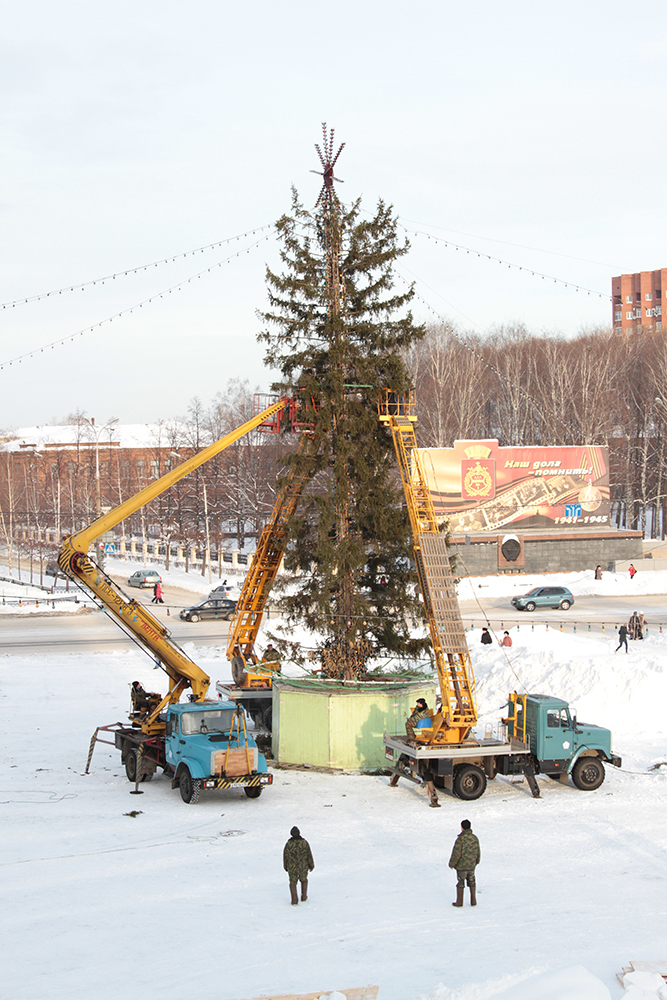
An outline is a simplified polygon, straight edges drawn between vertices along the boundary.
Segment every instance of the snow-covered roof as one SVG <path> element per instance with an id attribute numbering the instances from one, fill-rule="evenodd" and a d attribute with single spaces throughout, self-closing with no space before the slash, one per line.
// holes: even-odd
<path id="1" fill-rule="evenodd" d="M 89 425 L 81 426 L 74 424 L 37 426 L 21 428 L 7 433 L 0 438 L 0 450 L 15 452 L 31 450 L 66 448 L 81 447 L 85 448 L 94 447 L 97 433 L 100 447 L 108 446 L 110 441 L 113 447 L 145 449 L 174 446 L 185 428 L 174 421 L 169 423 L 137 424 L 114 424 L 112 428 L 105 429 L 104 425 L 96 426 L 94 430 Z"/>

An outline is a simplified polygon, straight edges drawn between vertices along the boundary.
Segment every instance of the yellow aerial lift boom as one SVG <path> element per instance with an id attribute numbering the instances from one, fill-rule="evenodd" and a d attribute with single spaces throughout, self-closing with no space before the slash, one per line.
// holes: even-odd
<path id="1" fill-rule="evenodd" d="M 474 676 L 450 565 L 446 537 L 437 524 L 433 504 L 417 447 L 414 425 L 417 419 L 414 392 L 402 396 L 386 391 L 379 407 L 379 418 L 391 430 L 412 528 L 415 561 L 429 629 L 442 698 L 442 709 L 435 717 L 428 738 L 431 743 L 462 743 L 477 722 Z"/>
<path id="2" fill-rule="evenodd" d="M 551 696 L 510 693 L 504 733 L 477 738 L 472 731 L 477 721 L 474 675 L 449 560 L 445 534 L 439 530 L 414 431 L 416 408 L 413 392 L 403 396 L 387 391 L 380 403 L 379 418 L 391 429 L 413 533 L 415 560 L 429 628 L 442 699 L 441 711 L 434 715 L 431 727 L 415 729 L 415 738 L 384 734 L 385 754 L 396 776 L 448 788 L 465 801 L 476 799 L 484 793 L 488 778 L 523 773 L 535 798 L 541 794 L 535 776 L 540 772 L 567 782 L 569 773 L 578 788 L 592 791 L 604 781 L 604 761 L 620 768 L 622 759 L 612 753 L 610 730 L 579 723 L 565 701 Z M 552 740 L 555 728 L 563 739 Z M 556 755 L 553 744 L 558 741 L 561 748 Z"/>
<path id="3" fill-rule="evenodd" d="M 143 734 L 152 735 L 163 732 L 164 726 L 159 717 L 168 705 L 175 705 L 184 691 L 190 687 L 193 701 L 201 702 L 205 699 L 210 680 L 206 673 L 179 648 L 170 637 L 169 630 L 150 613 L 146 607 L 127 597 L 87 555 L 89 547 L 99 537 L 246 434 L 278 414 L 289 403 L 285 398 L 278 400 L 233 431 L 178 466 L 111 511 L 98 518 L 86 528 L 64 539 L 58 561 L 62 571 L 82 584 L 99 600 L 109 614 L 161 663 L 170 679 L 168 694 L 140 721 Z"/>
<path id="4" fill-rule="evenodd" d="M 255 643 L 269 596 L 287 544 L 287 528 L 308 477 L 301 462 L 292 465 L 284 484 L 278 494 L 269 520 L 263 530 L 250 568 L 244 582 L 228 638 L 227 657 L 231 662 L 233 679 L 240 688 L 265 688 L 271 686 L 270 674 L 253 671 L 260 661 L 255 650 Z M 305 430 L 302 435 L 296 455 L 302 457 L 313 455 L 318 448 L 311 430 Z"/>

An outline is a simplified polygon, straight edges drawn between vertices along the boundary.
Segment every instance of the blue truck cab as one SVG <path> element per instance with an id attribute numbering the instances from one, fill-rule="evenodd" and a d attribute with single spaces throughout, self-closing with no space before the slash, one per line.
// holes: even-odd
<path id="1" fill-rule="evenodd" d="M 521 739 L 529 745 L 536 773 L 543 773 L 555 777 L 563 776 L 566 782 L 570 774 L 575 785 L 584 790 L 593 790 L 603 783 L 605 775 L 604 761 L 619 767 L 623 761 L 612 753 L 610 730 L 591 724 L 579 722 L 566 701 L 552 696 L 531 694 L 526 696 L 511 696 L 508 708 L 508 736 Z"/>
<path id="2" fill-rule="evenodd" d="M 265 785 L 272 783 L 272 775 L 268 773 L 266 758 L 259 752 L 253 737 L 247 733 L 237 706 L 231 701 L 212 701 L 181 703 L 170 706 L 167 711 L 164 741 L 165 773 L 172 775 L 172 788 L 180 788 L 181 796 L 186 803 L 197 802 L 201 789 L 214 789 L 242 787 L 249 798 L 258 798 Z"/>

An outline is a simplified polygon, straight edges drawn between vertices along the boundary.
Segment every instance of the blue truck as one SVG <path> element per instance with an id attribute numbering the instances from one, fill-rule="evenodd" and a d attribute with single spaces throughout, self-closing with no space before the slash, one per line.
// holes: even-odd
<path id="1" fill-rule="evenodd" d="M 97 552 L 100 537 L 245 435 L 281 414 L 289 400 L 280 398 L 234 430 L 185 461 L 79 531 L 63 539 L 57 567 L 92 597 L 97 605 L 148 654 L 155 667 L 163 670 L 169 682 L 166 695 L 145 691 L 138 680 L 131 683 L 132 708 L 128 724 L 115 723 L 97 728 L 90 742 L 86 771 L 88 773 L 96 742 L 111 743 L 119 748 L 128 779 L 136 785 L 150 779 L 160 767 L 187 803 L 196 803 L 203 789 L 243 788 L 249 798 L 258 798 L 265 786 L 273 783 L 265 758 L 246 729 L 244 709 L 227 699 L 207 700 L 210 678 L 173 639 L 165 623 L 134 597 L 129 597 L 88 554 L 92 546 Z"/>
<path id="2" fill-rule="evenodd" d="M 113 730 L 115 745 L 120 751 L 128 780 L 134 783 L 150 780 L 160 767 L 171 780 L 172 788 L 179 788 L 183 802 L 194 804 L 198 801 L 202 790 L 243 788 L 247 798 L 258 798 L 265 786 L 272 784 L 273 778 L 268 771 L 265 756 L 259 752 L 255 740 L 246 730 L 243 710 L 231 702 L 220 700 L 179 703 L 169 706 L 164 716 L 164 733 L 145 734 L 139 727 L 116 725 Z"/>
<path id="3" fill-rule="evenodd" d="M 414 740 L 399 734 L 384 736 L 385 754 L 392 773 L 420 784 L 431 784 L 450 791 L 463 800 L 475 800 L 485 792 L 488 781 L 498 776 L 524 775 L 534 796 L 541 796 L 535 775 L 542 774 L 566 784 L 571 780 L 580 790 L 595 790 L 604 782 L 606 763 L 620 768 L 622 760 L 612 752 L 611 731 L 596 725 L 580 722 L 564 700 L 546 694 L 519 695 L 513 693 L 509 696 L 507 716 L 502 719 L 500 733 L 478 738 L 472 733 L 461 743 L 429 743 L 429 726 L 416 729 Z"/>

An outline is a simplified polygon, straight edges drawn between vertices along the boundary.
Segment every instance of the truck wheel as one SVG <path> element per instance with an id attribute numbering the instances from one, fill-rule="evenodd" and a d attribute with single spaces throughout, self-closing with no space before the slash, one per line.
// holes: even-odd
<path id="1" fill-rule="evenodd" d="M 257 787 L 245 787 L 244 790 L 245 793 L 248 798 L 257 798 L 261 795 L 262 791 L 262 785 Z"/>
<path id="2" fill-rule="evenodd" d="M 600 787 L 605 778 L 605 771 L 603 763 L 596 757 L 581 757 L 574 766 L 572 773 L 573 781 L 577 788 L 584 790 L 594 790 Z"/>
<path id="3" fill-rule="evenodd" d="M 243 658 L 240 656 L 236 656 L 231 659 L 231 664 L 232 676 L 235 684 L 239 687 L 243 687 L 246 676 Z"/>
<path id="4" fill-rule="evenodd" d="M 531 601 L 526 604 L 525 609 L 526 611 L 531 612 L 535 611 L 536 606 L 534 602 Z"/>
<path id="5" fill-rule="evenodd" d="M 560 609 L 565 610 L 565 611 L 570 609 L 571 605 L 569 600 L 563 600 L 560 604 Z"/>
<path id="6" fill-rule="evenodd" d="M 195 804 L 199 799 L 201 787 L 201 781 L 197 779 L 193 779 L 188 769 L 184 767 L 179 780 L 179 786 L 182 799 L 186 804 Z"/>
<path id="7" fill-rule="evenodd" d="M 262 722 L 266 729 L 270 732 L 272 732 L 272 706 L 268 706 L 262 714 Z"/>
<path id="8" fill-rule="evenodd" d="M 467 801 L 474 800 L 482 796 L 486 789 L 487 781 L 486 776 L 480 768 L 474 765 L 462 765 L 457 770 L 454 779 L 453 785 L 455 794 L 460 798 Z"/>
<path id="9" fill-rule="evenodd" d="M 138 751 L 135 749 L 130 749 L 126 755 L 125 764 L 126 776 L 131 783 L 136 783 L 137 767 Z M 141 775 L 139 780 L 143 782 L 152 779 L 154 773 L 150 772 Z"/>

